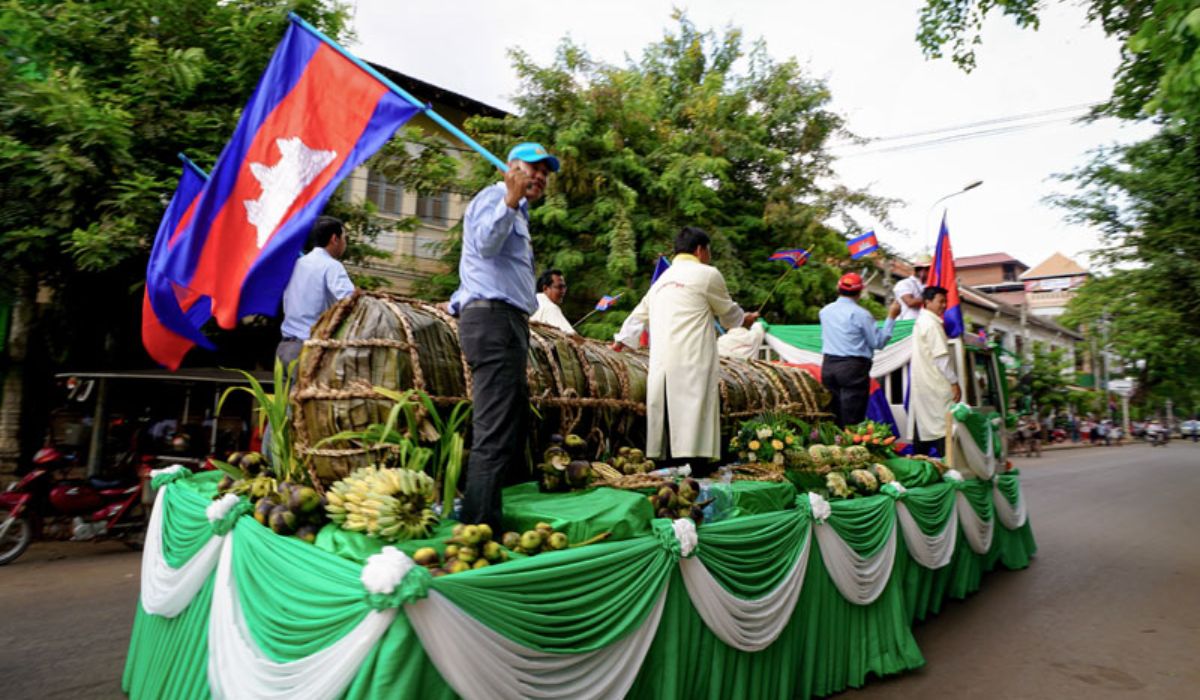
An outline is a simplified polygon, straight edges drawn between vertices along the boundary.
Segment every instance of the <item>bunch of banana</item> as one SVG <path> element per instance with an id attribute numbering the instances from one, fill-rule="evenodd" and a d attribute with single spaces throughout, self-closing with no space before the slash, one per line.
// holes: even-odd
<path id="1" fill-rule="evenodd" d="M 437 523 L 438 518 L 431 508 L 436 497 L 434 480 L 425 473 L 406 469 L 369 466 L 359 469 L 332 485 L 326 496 L 326 511 L 332 520 L 346 530 L 361 532 L 388 541 L 416 539 L 426 536 Z"/>
<path id="2" fill-rule="evenodd" d="M 641 449 L 623 446 L 618 449 L 616 456 L 610 460 L 611 466 L 626 475 L 646 473 L 656 468 L 653 460 L 647 459 Z"/>
<path id="3" fill-rule="evenodd" d="M 700 491 L 700 483 L 694 479 L 688 478 L 678 483 L 669 482 L 661 486 L 658 492 L 647 497 L 653 507 L 658 518 L 674 519 L 679 518 L 691 518 L 697 526 L 702 525 L 704 518 L 703 508 L 711 501 L 698 502 Z"/>

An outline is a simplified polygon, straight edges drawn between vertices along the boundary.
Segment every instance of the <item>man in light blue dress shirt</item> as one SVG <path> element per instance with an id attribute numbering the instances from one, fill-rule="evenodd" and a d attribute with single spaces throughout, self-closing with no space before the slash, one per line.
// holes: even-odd
<path id="1" fill-rule="evenodd" d="M 528 318 L 536 309 L 534 257 L 529 229 L 529 204 L 543 197 L 549 173 L 559 171 L 559 161 L 538 143 L 521 143 L 510 151 L 504 180 L 479 192 L 467 207 L 459 269 L 460 285 L 450 299 L 449 312 L 459 318 L 459 344 L 472 373 L 473 437 L 468 461 L 461 522 L 489 524 L 495 532 L 501 532 L 501 488 L 505 472 L 522 467 L 529 424 L 529 400 L 526 373 L 529 342 Z"/>
<path id="2" fill-rule="evenodd" d="M 847 273 L 840 278 L 838 285 L 838 299 L 822 308 L 820 314 L 823 359 L 821 375 L 822 383 L 832 394 L 830 409 L 839 428 L 860 423 L 865 419 L 870 386 L 870 369 L 874 352 L 886 345 L 891 336 L 896 318 L 900 312 L 900 305 L 893 301 L 885 325 L 880 329 L 871 314 L 857 303 L 865 284 L 858 273 Z"/>
<path id="3" fill-rule="evenodd" d="M 298 358 L 304 342 L 310 337 L 311 329 L 322 313 L 337 301 L 351 295 L 356 290 L 340 260 L 346 251 L 347 243 L 342 222 L 334 217 L 320 216 L 314 226 L 310 236 L 315 248 L 298 260 L 283 295 L 284 319 L 281 328 L 282 339 L 276 353 L 285 367 Z"/>

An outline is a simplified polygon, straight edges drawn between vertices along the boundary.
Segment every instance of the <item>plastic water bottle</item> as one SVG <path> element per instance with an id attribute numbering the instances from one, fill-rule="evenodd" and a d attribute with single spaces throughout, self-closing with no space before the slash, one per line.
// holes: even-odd
<path id="1" fill-rule="evenodd" d="M 651 476 L 668 477 L 687 477 L 691 475 L 691 469 L 690 464 L 684 464 L 677 467 L 671 467 L 656 469 L 648 472 Z"/>

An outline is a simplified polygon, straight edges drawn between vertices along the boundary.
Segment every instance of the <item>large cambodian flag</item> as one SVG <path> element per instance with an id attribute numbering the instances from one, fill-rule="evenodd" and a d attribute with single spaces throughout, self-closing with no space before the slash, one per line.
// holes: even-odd
<path id="1" fill-rule="evenodd" d="M 943 317 L 944 326 L 947 336 L 951 338 L 959 337 L 963 333 L 964 323 L 960 302 L 954 261 L 945 214 L 943 217 L 932 264 L 927 274 L 925 286 L 938 286 L 947 289 L 947 305 Z"/>
<path id="2" fill-rule="evenodd" d="M 243 113 L 235 132 L 213 169 L 210 181 L 196 205 L 190 235 L 169 251 L 165 272 L 176 284 L 212 299 L 212 313 L 221 327 L 233 328 L 241 317 L 253 314 L 274 315 L 295 263 L 312 225 L 340 181 L 385 143 L 400 126 L 422 109 L 391 90 L 373 71 L 294 17 Z"/>
<path id="3" fill-rule="evenodd" d="M 148 265 L 143 302 L 142 332 L 143 344 L 149 355 L 158 363 L 172 370 L 178 368 L 187 352 L 197 345 L 211 350 L 212 344 L 199 330 L 211 316 L 209 300 L 174 284 L 162 273 L 169 249 L 180 243 L 189 230 L 188 226 L 208 177 L 201 169 L 185 157 L 181 156 L 184 166 L 174 194 L 167 207 L 154 241 Z"/>

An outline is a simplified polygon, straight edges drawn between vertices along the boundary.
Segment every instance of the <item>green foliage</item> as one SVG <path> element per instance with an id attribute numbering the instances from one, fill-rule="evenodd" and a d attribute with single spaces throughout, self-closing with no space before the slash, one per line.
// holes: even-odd
<path id="1" fill-rule="evenodd" d="M 297 363 L 293 362 L 285 368 L 282 361 L 275 359 L 273 393 L 268 393 L 259 381 L 250 373 L 243 370 L 231 370 L 243 375 L 249 385 L 228 387 L 221 395 L 217 408 L 218 415 L 228 396 L 240 392 L 248 394 L 256 401 L 260 429 L 266 423 L 271 435 L 270 456 L 273 471 L 278 479 L 299 484 L 312 483 L 307 470 L 295 456 L 289 404 L 291 385 L 295 375 Z"/>
<path id="2" fill-rule="evenodd" d="M 1068 395 L 1067 388 L 1073 375 L 1066 374 L 1072 368 L 1068 362 L 1065 350 L 1061 348 L 1046 349 L 1040 343 L 1034 345 L 1031 360 L 1020 368 L 1020 377 L 1014 393 L 1018 411 L 1043 411 L 1065 407 Z"/>
<path id="3" fill-rule="evenodd" d="M 833 174 L 827 146 L 830 137 L 844 133 L 842 120 L 828 108 L 830 96 L 825 84 L 806 75 L 794 60 L 775 62 L 760 41 L 745 49 L 740 31 L 702 32 L 680 13 L 675 27 L 622 66 L 600 63 L 569 39 L 562 42 L 552 63 L 540 66 L 519 49 L 511 53 L 522 87 L 515 99 L 518 116 L 505 119 L 474 117 L 467 124 L 482 145 L 502 154 L 516 141 L 537 140 L 561 158 L 563 169 L 551 179 L 545 199 L 531 210 L 534 245 L 540 264 L 562 268 L 571 290 L 563 309 L 569 318 L 581 318 L 603 294 L 625 293 L 616 311 L 595 315 L 579 330 L 594 337 L 611 335 L 644 292 L 658 255 L 672 252 L 674 235 L 685 224 L 702 227 L 713 236 L 714 264 L 723 272 L 735 299 L 752 309 L 766 297 L 783 267 L 766 259 L 771 251 L 789 246 L 810 249 L 814 262 L 788 277 L 767 309 L 781 322 L 814 321 L 819 307 L 828 301 L 846 255 L 845 240 L 838 227 L 858 231 L 852 211 L 884 216 L 886 202 L 862 193 L 824 184 Z M 480 161 L 463 188 L 472 193 L 496 179 L 496 170 Z M 436 279 L 425 293 L 444 298 L 458 282 L 452 274 Z M 446 262 L 456 262 L 453 249 Z"/>

